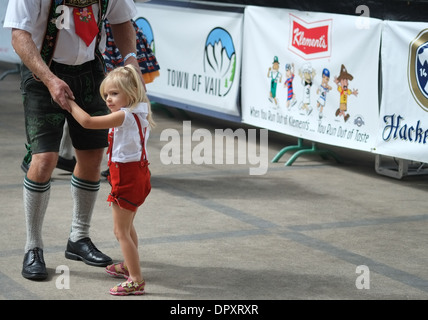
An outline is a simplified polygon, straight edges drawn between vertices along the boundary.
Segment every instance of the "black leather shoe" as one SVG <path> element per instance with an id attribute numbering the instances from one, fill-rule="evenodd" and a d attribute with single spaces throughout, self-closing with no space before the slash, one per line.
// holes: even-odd
<path id="1" fill-rule="evenodd" d="M 67 248 L 65 252 L 65 257 L 68 259 L 82 261 L 88 265 L 95 266 L 104 267 L 113 263 L 112 259 L 98 250 L 92 242 L 89 237 L 73 242 L 69 239 L 67 244 Z"/>
<path id="2" fill-rule="evenodd" d="M 57 168 L 67 171 L 72 173 L 76 164 L 76 160 L 74 156 L 72 159 L 66 159 L 60 156 L 59 155 L 56 167 Z"/>
<path id="3" fill-rule="evenodd" d="M 60 169 L 73 173 L 76 163 L 76 159 L 74 156 L 73 159 L 66 159 L 60 156 L 59 155 L 56 167 L 56 168 Z M 21 168 L 25 174 L 26 173 L 27 173 L 29 169 L 32 158 L 31 149 L 29 149 L 30 147 L 26 145 L 28 151 L 21 164 Z"/>
<path id="4" fill-rule="evenodd" d="M 23 264 L 22 272 L 21 273 L 24 278 L 32 280 L 43 280 L 47 278 L 48 274 L 46 270 L 45 263 L 43 255 L 43 250 L 37 247 L 27 251 L 24 257 Z"/>
<path id="5" fill-rule="evenodd" d="M 105 169 L 107 170 L 101 171 L 101 176 L 105 177 L 106 179 L 109 175 L 109 168 Z"/>

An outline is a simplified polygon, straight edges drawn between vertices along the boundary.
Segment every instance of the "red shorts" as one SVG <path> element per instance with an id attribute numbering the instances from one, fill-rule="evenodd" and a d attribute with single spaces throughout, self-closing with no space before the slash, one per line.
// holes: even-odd
<path id="1" fill-rule="evenodd" d="M 127 209 L 135 212 L 139 206 L 144 203 L 146 198 L 151 191 L 150 174 L 148 167 L 149 164 L 147 160 L 125 163 L 117 163 L 111 162 L 109 166 L 109 173 L 108 180 L 112 188 L 107 200 L 109 202 L 114 202 L 121 208 Z"/>

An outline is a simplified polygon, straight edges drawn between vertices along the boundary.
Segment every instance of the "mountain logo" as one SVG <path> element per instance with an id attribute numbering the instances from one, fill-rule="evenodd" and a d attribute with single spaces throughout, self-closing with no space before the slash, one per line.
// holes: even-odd
<path id="1" fill-rule="evenodd" d="M 146 38 L 149 45 L 153 53 L 155 54 L 155 45 L 153 31 L 151 26 L 147 19 L 143 18 L 144 17 L 140 17 L 135 20 L 135 21 L 137 25 L 141 30 Z"/>
<path id="2" fill-rule="evenodd" d="M 236 64 L 236 52 L 232 37 L 225 29 L 218 27 L 210 31 L 206 39 L 204 57 L 204 73 L 211 78 L 216 87 L 218 82 L 218 87 L 216 90 L 219 96 L 224 96 L 228 94 L 235 80 Z"/>
<path id="3" fill-rule="evenodd" d="M 289 50 L 306 60 L 325 58 L 331 56 L 331 39 L 332 19 L 328 19 L 309 23 L 289 13 L 290 21 Z"/>
<path id="4" fill-rule="evenodd" d="M 408 70 L 408 81 L 410 90 L 415 100 L 424 111 L 428 111 L 428 28 L 419 33 L 415 39 L 410 43 L 409 47 Z"/>

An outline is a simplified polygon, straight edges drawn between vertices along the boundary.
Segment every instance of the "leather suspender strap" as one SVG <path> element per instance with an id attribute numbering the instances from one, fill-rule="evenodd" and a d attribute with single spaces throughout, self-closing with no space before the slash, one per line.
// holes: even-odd
<path id="1" fill-rule="evenodd" d="M 101 38 L 101 32 L 103 25 L 104 20 L 105 18 L 105 14 L 106 14 L 109 1 L 107 0 L 99 0 L 98 22 L 98 29 L 99 31 L 96 40 L 95 52 L 95 56 L 99 59 L 103 66 L 104 73 L 106 73 L 107 69 L 105 61 L 101 52 L 99 49 L 99 45 Z"/>
<path id="2" fill-rule="evenodd" d="M 61 1 L 52 0 L 49 11 L 46 30 L 45 33 L 44 40 L 41 47 L 40 54 L 45 63 L 50 66 L 56 46 L 57 40 L 58 29 L 56 25 L 56 21 L 60 14 L 56 12 L 58 6 L 63 4 L 65 2 L 60 0 Z M 33 77 L 37 80 L 41 80 L 36 76 L 33 72 Z"/>
<path id="3" fill-rule="evenodd" d="M 56 12 L 59 5 L 65 5 L 65 0 L 52 0 L 49 12 L 48 20 L 43 43 L 42 44 L 40 53 L 42 58 L 49 67 L 52 60 L 56 45 L 57 41 L 58 29 L 56 25 L 56 19 L 61 15 L 61 11 L 58 13 Z M 104 18 L 107 11 L 108 4 L 109 0 L 98 0 L 99 7 L 98 14 L 98 29 L 99 31 L 97 37 L 95 49 L 95 55 L 102 59 L 102 55 L 98 48 L 101 37 L 101 32 Z M 101 61 L 104 64 L 103 58 Z"/>

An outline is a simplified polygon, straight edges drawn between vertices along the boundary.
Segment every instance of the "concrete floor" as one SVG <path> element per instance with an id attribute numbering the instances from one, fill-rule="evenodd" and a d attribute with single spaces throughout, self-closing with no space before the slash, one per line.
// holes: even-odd
<path id="1" fill-rule="evenodd" d="M 214 129 L 237 128 L 235 124 L 191 114 L 186 117 L 180 112 L 154 104 L 154 116 L 158 125 L 151 135 L 148 147 L 153 190 L 139 211 L 135 223 L 139 237 L 141 266 L 147 284 L 145 296 L 122 298 L 110 296 L 107 290 L 120 281 L 106 275 L 103 269 L 68 260 L 64 256 L 71 220 L 70 174 L 56 168 L 52 178 L 51 197 L 44 224 L 45 258 L 49 274 L 48 280 L 40 282 L 26 280 L 21 275 L 26 235 L 22 201 L 22 185 L 24 174 L 19 167 L 25 153 L 24 117 L 19 87 L 19 75 L 13 73 L 0 82 L 1 109 L 0 124 L 0 194 L 2 230 L 0 237 L 0 299 L 11 300 L 31 299 L 88 300 L 124 299 L 145 300 L 374 300 L 411 299 L 424 300 L 428 298 L 428 217 L 427 202 L 428 178 L 422 175 L 409 176 L 399 180 L 377 174 L 374 168 L 375 155 L 342 148 L 328 147 L 343 159 L 343 163 L 313 155 L 298 158 L 291 167 L 283 165 L 291 155 L 287 154 L 276 164 L 270 161 L 282 147 L 297 143 L 296 138 L 270 132 L 266 163 L 268 169 L 265 175 L 250 175 L 251 164 L 239 164 L 236 152 L 233 164 L 194 164 L 166 164 L 165 146 L 180 147 L 180 141 L 162 141 L 161 137 L 174 129 L 183 137 L 183 121 L 191 120 L 191 131 L 205 127 L 214 137 Z M 121 250 L 114 237 L 111 212 L 106 199 L 110 186 L 103 179 L 91 226 L 91 237 L 97 247 L 117 261 L 121 260 Z M 0 62 L 0 74 L 12 66 Z M 68 280 L 64 281 L 64 270 L 70 273 Z M 192 150 L 198 144 L 193 141 Z"/>

